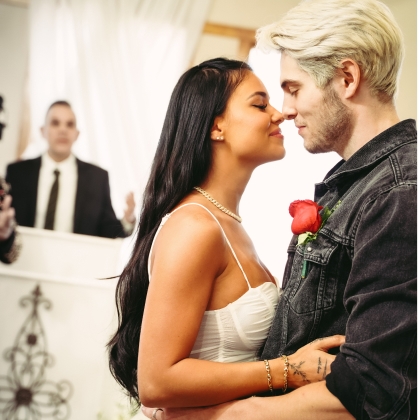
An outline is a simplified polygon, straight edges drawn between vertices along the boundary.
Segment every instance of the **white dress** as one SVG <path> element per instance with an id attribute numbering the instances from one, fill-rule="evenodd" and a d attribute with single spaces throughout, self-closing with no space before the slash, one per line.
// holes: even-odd
<path id="1" fill-rule="evenodd" d="M 236 362 L 248 362 L 257 360 L 257 353 L 266 340 L 273 319 L 280 295 L 279 290 L 273 282 L 266 282 L 257 287 L 252 288 L 244 271 L 222 227 L 216 217 L 205 207 L 197 203 L 189 203 L 177 208 L 163 218 L 154 238 L 151 248 L 148 261 L 148 271 L 150 279 L 150 262 L 152 250 L 157 236 L 162 227 L 173 213 L 186 206 L 197 205 L 208 211 L 220 227 L 248 286 L 248 291 L 235 301 L 218 310 L 205 311 L 195 343 L 190 354 L 191 358 L 227 363 Z"/>

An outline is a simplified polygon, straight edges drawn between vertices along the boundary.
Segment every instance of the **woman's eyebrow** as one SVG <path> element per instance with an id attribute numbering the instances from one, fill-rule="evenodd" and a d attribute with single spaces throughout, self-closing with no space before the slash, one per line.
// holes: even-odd
<path id="1" fill-rule="evenodd" d="M 257 91 L 259 92 L 255 92 L 248 97 L 247 100 L 253 97 L 258 95 L 263 97 L 269 100 L 270 98 L 268 94 L 266 92 L 262 91 Z"/>

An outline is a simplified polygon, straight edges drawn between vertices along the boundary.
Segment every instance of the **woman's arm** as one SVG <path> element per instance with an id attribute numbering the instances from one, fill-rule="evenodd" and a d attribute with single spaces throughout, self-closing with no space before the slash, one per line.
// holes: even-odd
<path id="1" fill-rule="evenodd" d="M 328 391 L 324 382 L 321 382 L 304 387 L 284 396 L 265 398 L 251 398 L 239 401 L 234 401 L 212 407 L 181 409 L 166 409 L 162 412 L 157 412 L 157 420 L 278 420 L 354 420 L 354 417 L 350 414 L 336 397 Z M 151 418 L 154 409 L 142 407 L 142 410 L 147 417 Z"/>
<path id="2" fill-rule="evenodd" d="M 208 215 L 185 208 L 180 215 L 173 215 L 164 226 L 156 240 L 151 279 L 147 297 L 140 341 L 138 363 L 138 386 L 141 402 L 148 406 L 176 407 L 213 405 L 269 390 L 264 362 L 238 363 L 222 363 L 191 359 L 189 355 L 196 339 L 204 312 L 207 307 L 215 280 L 225 269 L 228 263 L 228 249 L 221 231 L 215 221 Z M 281 359 L 270 360 L 273 388 L 283 388 L 284 377 L 283 373 L 284 365 Z M 319 350 L 308 349 L 300 354 L 307 366 L 311 366 L 311 370 L 316 370 L 315 360 L 318 361 Z M 300 377 L 289 377 L 289 387 L 303 385 Z M 329 347 L 341 344 L 341 339 L 336 338 Z M 320 357 L 329 357 L 329 364 L 334 358 L 321 352 Z M 315 375 L 307 371 L 310 378 Z"/>

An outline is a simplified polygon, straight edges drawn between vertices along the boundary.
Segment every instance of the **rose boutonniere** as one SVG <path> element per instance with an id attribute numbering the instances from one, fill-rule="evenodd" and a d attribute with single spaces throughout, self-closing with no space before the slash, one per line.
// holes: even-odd
<path id="1" fill-rule="evenodd" d="M 292 232 L 298 236 L 298 242 L 297 246 L 302 246 L 306 247 L 306 244 L 316 239 L 318 233 L 323 227 L 328 219 L 341 203 L 339 200 L 334 208 L 330 210 L 328 207 L 324 208 L 311 200 L 296 200 L 291 203 L 289 207 L 289 212 L 293 219 L 291 227 Z M 305 278 L 307 270 L 307 260 L 303 259 L 302 278 Z M 322 216 L 318 212 L 323 209 L 324 209 Z"/>

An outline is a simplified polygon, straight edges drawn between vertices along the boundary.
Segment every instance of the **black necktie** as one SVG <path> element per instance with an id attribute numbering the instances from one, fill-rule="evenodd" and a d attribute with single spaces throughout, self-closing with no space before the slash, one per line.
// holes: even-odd
<path id="1" fill-rule="evenodd" d="M 55 180 L 51 188 L 46 215 L 44 229 L 54 230 L 54 224 L 56 207 L 58 195 L 59 187 L 59 177 L 60 173 L 57 169 L 54 170 Z"/>

